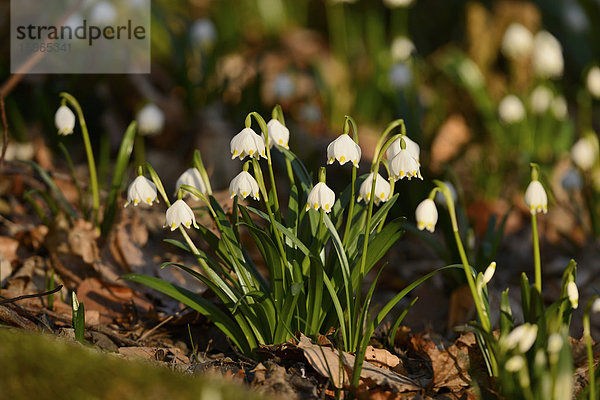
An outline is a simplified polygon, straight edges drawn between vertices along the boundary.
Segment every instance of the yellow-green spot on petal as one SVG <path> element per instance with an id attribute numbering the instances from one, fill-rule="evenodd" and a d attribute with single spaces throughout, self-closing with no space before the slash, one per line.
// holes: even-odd
<path id="1" fill-rule="evenodd" d="M 341 163 L 345 162 L 345 157 L 343 156 L 341 156 L 339 160 L 340 160 Z"/>
<path id="2" fill-rule="evenodd" d="M 134 199 L 134 205 L 137 206 L 139 202 L 139 199 L 135 198 L 137 199 Z"/>
<path id="3" fill-rule="evenodd" d="M 173 222 L 171 225 L 171 228 L 174 229 L 176 228 L 176 223 Z"/>
<path id="4" fill-rule="evenodd" d="M 239 151 L 235 150 L 234 149 L 233 156 L 237 156 L 238 154 L 238 152 Z"/>
<path id="5" fill-rule="evenodd" d="M 243 194 L 243 197 L 247 197 L 248 193 L 245 191 L 241 194 Z"/>
<path id="6" fill-rule="evenodd" d="M 249 150 L 249 155 L 252 156 L 254 152 L 254 150 Z"/>
<path id="7" fill-rule="evenodd" d="M 318 203 L 315 202 L 313 206 L 316 211 L 319 207 Z"/>
<path id="8" fill-rule="evenodd" d="M 188 222 L 190 221 L 186 222 L 186 227 L 189 228 L 190 226 L 190 222 Z"/>
<path id="9" fill-rule="evenodd" d="M 147 203 L 151 205 L 152 203 L 152 199 L 149 197 L 146 199 Z"/>

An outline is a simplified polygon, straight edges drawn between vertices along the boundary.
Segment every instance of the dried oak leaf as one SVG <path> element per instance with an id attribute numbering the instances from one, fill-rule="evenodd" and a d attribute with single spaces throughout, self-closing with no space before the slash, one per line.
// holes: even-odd
<path id="1" fill-rule="evenodd" d="M 91 264 L 99 258 L 99 250 L 96 242 L 100 235 L 99 231 L 94 226 L 91 222 L 81 219 L 77 219 L 74 223 L 68 233 L 68 241 L 73 254 L 81 256 L 85 263 Z"/>

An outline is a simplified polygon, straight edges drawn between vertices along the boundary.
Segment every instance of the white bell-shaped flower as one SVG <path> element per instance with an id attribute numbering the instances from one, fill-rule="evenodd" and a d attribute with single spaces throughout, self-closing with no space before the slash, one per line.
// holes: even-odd
<path id="1" fill-rule="evenodd" d="M 575 282 L 571 280 L 567 284 L 567 293 L 570 304 L 573 309 L 578 309 L 579 294 L 577 286 Z"/>
<path id="2" fill-rule="evenodd" d="M 249 195 L 256 200 L 259 200 L 259 187 L 257 182 L 253 176 L 246 171 L 242 171 L 242 172 L 232 179 L 229 187 L 230 197 L 232 198 L 236 196 L 240 197 L 244 200 Z"/>
<path id="3" fill-rule="evenodd" d="M 548 337 L 547 348 L 549 353 L 552 354 L 558 354 L 558 352 L 562 349 L 564 341 L 563 340 L 561 335 L 557 333 L 553 333 Z"/>
<path id="4" fill-rule="evenodd" d="M 535 214 L 540 212 L 547 213 L 547 206 L 548 202 L 547 195 L 544 188 L 541 183 L 537 180 L 532 180 L 528 186 L 525 193 L 525 202 L 530 210 L 531 214 Z"/>
<path id="5" fill-rule="evenodd" d="M 196 228 L 198 228 L 193 211 L 183 200 L 179 199 L 172 204 L 166 211 L 166 221 L 164 227 L 169 227 L 171 231 L 177 229 L 181 225 L 185 226 L 186 228 L 190 228 L 192 225 Z"/>
<path id="6" fill-rule="evenodd" d="M 533 52 L 532 57 L 532 62 L 535 73 L 538 77 L 545 78 L 558 78 L 563 75 L 564 65 L 564 61 L 562 51 L 562 47 L 560 43 L 553 35 L 546 31 L 540 31 L 534 38 Z"/>
<path id="7" fill-rule="evenodd" d="M 406 149 L 412 157 L 416 159 L 417 162 L 420 162 L 420 146 L 414 141 L 407 136 L 403 136 L 404 141 L 406 146 Z M 393 142 L 387 149 L 386 154 L 387 159 L 391 161 L 401 150 L 401 139 L 399 138 Z"/>
<path id="8" fill-rule="evenodd" d="M 585 137 L 583 137 L 576 142 L 573 146 L 571 150 L 571 155 L 572 159 L 576 166 L 585 171 L 586 171 L 592 168 L 596 160 L 597 154 L 593 141 Z"/>
<path id="9" fill-rule="evenodd" d="M 375 196 L 374 201 L 377 206 L 380 202 L 384 202 L 388 200 L 390 196 L 390 192 L 391 188 L 390 183 L 386 180 L 378 173 L 375 179 Z M 357 200 L 360 201 L 364 200 L 365 202 L 369 202 L 371 198 L 371 192 L 374 174 L 372 172 L 364 181 L 360 186 L 359 195 Z"/>
<path id="10" fill-rule="evenodd" d="M 416 216 L 417 226 L 419 230 L 426 229 L 431 232 L 434 232 L 435 228 L 438 218 L 438 212 L 434 201 L 428 198 L 422 201 L 417 207 L 415 212 Z"/>
<path id="11" fill-rule="evenodd" d="M 55 114 L 54 121 L 59 135 L 68 135 L 72 134 L 75 126 L 76 119 L 75 115 L 70 108 L 65 105 L 61 105 L 58 109 Z"/>
<path id="12" fill-rule="evenodd" d="M 515 328 L 502 340 L 501 345 L 507 349 L 510 350 L 514 348 L 518 348 L 521 353 L 527 352 L 536 341 L 538 329 L 537 325 L 528 323 L 525 323 Z"/>
<path id="13" fill-rule="evenodd" d="M 154 183 L 150 180 L 139 174 L 129 186 L 127 192 L 127 201 L 124 207 L 127 207 L 131 202 L 135 206 L 142 202 L 143 202 L 151 206 L 154 201 L 158 202 L 157 189 Z"/>
<path id="14" fill-rule="evenodd" d="M 258 159 L 261 157 L 266 158 L 266 151 L 264 139 L 260 136 L 251 128 L 245 128 L 233 137 L 230 143 L 230 149 L 234 160 L 237 156 L 241 160 L 245 159 L 247 155 Z"/>
<path id="15" fill-rule="evenodd" d="M 519 122 L 523 120 L 525 116 L 525 109 L 522 102 L 517 96 L 513 95 L 506 95 L 501 101 L 498 107 L 498 111 L 500 118 L 504 123 L 509 124 L 513 124 Z"/>
<path id="16" fill-rule="evenodd" d="M 390 50 L 392 58 L 394 62 L 403 62 L 410 58 L 411 54 L 415 51 L 415 46 L 413 42 L 407 37 L 403 36 L 397 36 L 393 41 Z"/>
<path id="17" fill-rule="evenodd" d="M 390 163 L 390 173 L 392 177 L 395 181 L 405 178 L 405 177 L 409 180 L 414 177 L 415 178 L 423 179 L 420 172 L 419 162 L 413 157 L 407 149 L 401 149 L 393 158 Z"/>
<path id="18" fill-rule="evenodd" d="M 600 298 L 597 299 L 593 301 L 595 302 L 592 303 L 591 310 L 593 312 L 600 312 Z"/>
<path id="19" fill-rule="evenodd" d="M 530 55 L 533 47 L 533 35 L 524 25 L 517 23 L 512 23 L 505 32 L 502 41 L 501 50 L 504 55 L 510 58 L 522 58 Z"/>
<path id="20" fill-rule="evenodd" d="M 201 48 L 206 49 L 210 48 L 215 43 L 217 36 L 217 32 L 216 28 L 214 24 L 211 20 L 206 18 L 202 18 L 195 21 L 191 27 L 191 38 L 194 44 L 199 45 Z"/>
<path id="21" fill-rule="evenodd" d="M 180 175 L 180 176 L 176 182 L 176 192 L 178 192 L 182 185 L 186 185 L 191 186 L 195 188 L 202 193 L 205 194 L 208 192 L 205 184 L 201 174 L 196 168 L 190 168 Z M 187 196 L 189 193 L 184 190 L 184 196 Z"/>
<path id="22" fill-rule="evenodd" d="M 327 150 L 327 154 L 328 164 L 332 164 L 336 160 L 342 165 L 349 161 L 352 162 L 355 167 L 358 167 L 361 157 L 361 147 L 347 134 L 342 134 L 328 145 Z"/>
<path id="23" fill-rule="evenodd" d="M 286 149 L 290 149 L 288 145 L 290 133 L 288 128 L 282 124 L 278 119 L 272 119 L 267 123 L 267 127 L 269 136 L 269 146 L 272 147 L 275 145 L 282 147 Z M 261 135 L 266 142 L 266 140 L 263 133 Z"/>
<path id="24" fill-rule="evenodd" d="M 165 121 L 164 113 L 159 107 L 154 104 L 148 104 L 139 111 L 137 115 L 138 129 L 140 135 L 146 136 L 150 136 L 158 134 L 163 130 Z"/>
<path id="25" fill-rule="evenodd" d="M 331 211 L 333 206 L 335 202 L 335 195 L 333 191 L 323 182 L 318 182 L 313 188 L 309 194 L 307 203 L 306 208 L 307 212 L 311 207 L 315 210 L 321 209 L 328 213 Z"/>
<path id="26" fill-rule="evenodd" d="M 548 87 L 540 85 L 535 88 L 532 92 L 530 98 L 530 105 L 531 109 L 534 113 L 539 115 L 547 112 L 550 107 L 553 100 L 554 96 L 552 92 Z"/>
<path id="27" fill-rule="evenodd" d="M 568 115 L 568 108 L 566 100 L 561 94 L 553 99 L 551 105 L 551 109 L 552 113 L 556 119 L 561 121 L 566 119 Z"/>
<path id="28" fill-rule="evenodd" d="M 586 85 L 587 89 L 594 98 L 600 98 L 600 67 L 594 65 L 588 72 L 586 78 Z"/>

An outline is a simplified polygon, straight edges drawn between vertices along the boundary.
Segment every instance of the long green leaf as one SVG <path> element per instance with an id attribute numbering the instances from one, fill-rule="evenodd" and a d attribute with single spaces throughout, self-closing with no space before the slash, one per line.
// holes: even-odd
<path id="1" fill-rule="evenodd" d="M 66 211 L 72 219 L 77 219 L 77 213 L 75 211 L 64 197 L 62 193 L 58 188 L 50 176 L 40 165 L 33 161 L 23 161 L 27 164 L 32 166 L 41 177 L 51 190 L 57 198 L 61 205 L 64 211 Z"/>

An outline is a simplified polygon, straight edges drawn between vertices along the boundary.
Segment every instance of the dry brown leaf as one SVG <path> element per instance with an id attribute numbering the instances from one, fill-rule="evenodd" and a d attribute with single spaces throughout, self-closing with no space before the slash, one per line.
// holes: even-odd
<path id="1" fill-rule="evenodd" d="M 448 330 L 452 329 L 455 326 L 464 324 L 474 317 L 475 309 L 470 290 L 468 285 L 462 285 L 454 290 L 451 294 L 450 299 L 448 322 Z"/>
<path id="2" fill-rule="evenodd" d="M 18 260 L 17 254 L 17 250 L 19 246 L 19 242 L 11 238 L 2 236 L 0 239 L 0 282 L 3 284 L 8 277 L 12 274 L 13 270 L 13 261 Z"/>
<path id="3" fill-rule="evenodd" d="M 86 314 L 90 311 L 94 310 L 99 312 L 99 323 L 109 323 L 115 320 L 125 320 L 130 317 L 131 311 L 130 307 L 132 303 L 142 312 L 149 312 L 153 306 L 143 295 L 127 287 L 117 285 L 108 283 L 97 278 L 86 278 L 79 286 L 77 293 L 78 299 L 85 304 Z"/>
<path id="4" fill-rule="evenodd" d="M 454 114 L 449 117 L 440 128 L 431 146 L 431 161 L 430 168 L 434 171 L 439 172 L 443 163 L 448 162 L 456 156 L 464 144 L 467 143 L 470 137 L 470 131 L 463 116 L 459 114 Z"/>
<path id="5" fill-rule="evenodd" d="M 368 346 L 365 355 L 365 359 L 376 366 L 388 369 L 392 369 L 400 364 L 400 359 L 396 356 L 392 354 L 388 351 L 384 349 L 377 349 L 372 346 Z"/>
<path id="6" fill-rule="evenodd" d="M 99 238 L 100 234 L 91 222 L 80 219 L 76 220 L 71 228 L 68 232 L 68 241 L 73 254 L 81 256 L 85 263 L 91 264 L 99 258 L 99 252 L 96 240 Z"/>
<path id="7" fill-rule="evenodd" d="M 313 368 L 321 375 L 327 378 L 331 379 L 332 383 L 336 388 L 340 388 L 349 383 L 349 378 L 352 372 L 355 360 L 354 356 L 346 352 L 342 352 L 341 357 L 339 352 L 328 347 L 319 346 L 312 343 L 310 339 L 301 334 L 298 345 L 299 348 L 303 350 L 305 357 Z M 410 378 L 402 376 L 392 371 L 378 367 L 366 361 L 365 360 L 361 372 L 361 378 L 366 384 L 370 386 L 374 385 L 379 386 L 388 387 L 397 392 L 417 391 L 421 389 Z M 340 358 L 343 362 L 340 366 Z"/>

